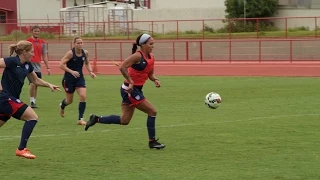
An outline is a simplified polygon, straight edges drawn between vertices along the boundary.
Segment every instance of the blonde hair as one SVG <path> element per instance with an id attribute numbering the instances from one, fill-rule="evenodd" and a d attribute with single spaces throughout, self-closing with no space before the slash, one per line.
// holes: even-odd
<path id="1" fill-rule="evenodd" d="M 16 44 L 11 44 L 9 47 L 9 51 L 10 49 L 9 53 L 11 57 L 13 54 L 14 53 L 18 54 L 16 55 L 20 55 L 24 52 L 22 51 L 30 51 L 32 48 L 32 43 L 28 41 L 22 40 L 24 41 L 20 41 Z"/>
<path id="2" fill-rule="evenodd" d="M 75 42 L 79 39 L 83 39 L 79 36 L 76 36 L 75 38 L 74 36 L 73 43 L 77 43 Z"/>

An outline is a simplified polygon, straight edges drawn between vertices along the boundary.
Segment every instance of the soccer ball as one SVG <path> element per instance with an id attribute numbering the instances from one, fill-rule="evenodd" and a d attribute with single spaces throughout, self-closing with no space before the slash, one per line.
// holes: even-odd
<path id="1" fill-rule="evenodd" d="M 219 94 L 214 92 L 211 92 L 207 94 L 205 98 L 205 102 L 204 100 L 206 106 L 212 109 L 217 109 L 220 105 L 222 100 L 220 95 Z"/>

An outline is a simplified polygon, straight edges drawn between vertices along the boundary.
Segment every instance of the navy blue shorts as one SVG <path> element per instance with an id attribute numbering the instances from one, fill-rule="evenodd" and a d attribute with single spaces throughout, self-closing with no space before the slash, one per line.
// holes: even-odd
<path id="1" fill-rule="evenodd" d="M 137 105 L 144 101 L 146 99 L 143 94 L 142 90 L 142 86 L 135 86 L 130 94 L 128 94 L 125 90 L 128 88 L 128 84 L 124 83 L 121 87 L 120 89 L 120 93 L 122 98 L 122 105 L 129 105 L 129 107 Z"/>
<path id="2" fill-rule="evenodd" d="M 38 78 L 42 79 L 42 73 L 40 72 L 35 72 Z M 30 79 L 28 77 L 29 83 L 30 84 L 31 83 Z"/>
<path id="3" fill-rule="evenodd" d="M 12 117 L 17 118 L 15 119 L 20 119 L 23 114 L 27 108 L 29 106 L 25 104 L 22 101 L 11 96 L 6 93 L 0 92 L 0 120 L 3 121 L 7 121 Z"/>
<path id="4" fill-rule="evenodd" d="M 62 85 L 66 93 L 71 93 L 71 94 L 75 92 L 76 88 L 85 88 L 86 86 L 85 81 L 86 80 L 82 77 L 78 78 L 63 78 L 62 83 Z"/>

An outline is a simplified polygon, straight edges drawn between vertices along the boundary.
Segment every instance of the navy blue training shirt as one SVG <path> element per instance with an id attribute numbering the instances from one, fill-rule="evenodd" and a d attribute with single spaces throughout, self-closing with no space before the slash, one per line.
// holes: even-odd
<path id="1" fill-rule="evenodd" d="M 75 52 L 75 51 L 74 47 L 72 50 L 73 56 L 66 64 L 66 66 L 70 69 L 74 71 L 76 71 L 80 73 L 80 77 L 83 77 L 83 69 L 82 71 L 84 63 L 84 62 L 86 59 L 86 55 L 83 49 L 82 50 L 82 54 L 81 56 L 77 56 Z M 73 80 L 74 76 L 73 75 L 67 72 L 65 72 L 65 77 L 72 78 Z"/>
<path id="2" fill-rule="evenodd" d="M 21 63 L 19 57 L 17 56 L 15 57 L 10 57 L 4 58 L 4 61 L 6 65 L 6 68 L 5 68 L 2 76 L 1 83 L 3 90 L 5 93 L 9 94 L 18 99 L 20 98 L 20 93 L 21 93 L 25 78 L 26 78 L 29 73 L 33 72 L 33 68 L 30 62 L 28 63 Z"/>

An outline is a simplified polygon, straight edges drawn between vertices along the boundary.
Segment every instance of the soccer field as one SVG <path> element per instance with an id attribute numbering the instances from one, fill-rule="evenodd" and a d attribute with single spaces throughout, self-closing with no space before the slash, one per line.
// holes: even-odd
<path id="1" fill-rule="evenodd" d="M 33 160 L 23 159 L 15 156 L 15 151 L 19 143 L 23 123 L 12 118 L 0 131 L 0 147 L 1 161 L 0 174 L 1 180 L 38 180 L 42 179 L 55 180 L 76 180 L 80 179 L 91 180 L 141 180 L 145 179 L 174 180 L 254 180 L 268 180 L 275 179 L 279 180 L 320 179 L 320 160 L 319 153 L 320 141 L 319 118 L 320 92 L 319 78 L 251 77 L 186 77 L 164 76 L 160 78 L 162 86 L 159 90 L 149 81 L 144 88 L 144 94 L 155 106 L 159 113 L 156 121 L 157 133 L 161 143 L 168 145 L 164 150 L 149 150 L 146 126 L 146 115 L 141 112 L 136 111 L 131 123 L 127 126 L 97 124 L 85 132 L 83 127 L 77 125 L 78 98 L 76 95 L 72 105 L 66 107 L 66 118 L 60 118 L 58 105 L 65 96 L 63 91 L 53 93 L 48 89 L 40 87 L 37 100 L 39 121 L 29 141 L 28 146 L 37 157 Z M 94 80 L 87 76 L 87 108 L 85 114 L 86 119 L 91 112 L 99 115 L 120 114 L 121 110 L 119 89 L 123 78 L 119 76 L 99 76 Z M 222 104 L 217 110 L 208 109 L 204 104 L 204 96 L 211 91 L 218 92 L 222 98 Z M 44 76 L 47 81 L 60 85 L 62 76 Z M 21 98 L 24 102 L 29 103 L 28 86 L 25 85 Z"/>

